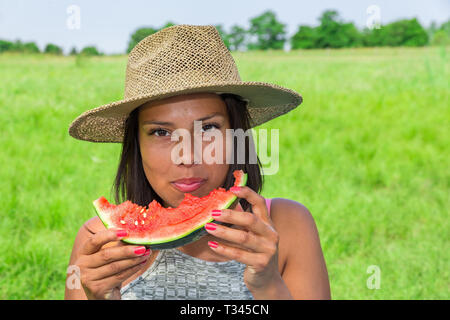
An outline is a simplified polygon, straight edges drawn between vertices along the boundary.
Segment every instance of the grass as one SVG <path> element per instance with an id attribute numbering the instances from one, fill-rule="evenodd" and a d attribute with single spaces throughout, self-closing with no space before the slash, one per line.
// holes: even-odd
<path id="1" fill-rule="evenodd" d="M 243 80 L 271 82 L 296 90 L 303 95 L 304 102 L 299 108 L 259 127 L 280 129 L 279 172 L 267 177 L 262 196 L 290 198 L 303 203 L 315 218 L 327 264 L 334 299 L 449 299 L 449 226 L 448 222 L 450 178 L 449 147 L 449 48 L 430 47 L 425 48 L 392 48 L 240 53 L 233 53 Z M 0 238 L 0 299 L 62 299 L 64 295 L 65 274 L 74 238 L 82 223 L 94 215 L 90 201 L 102 195 L 109 195 L 120 150 L 119 144 L 97 144 L 74 140 L 67 132 L 70 122 L 83 111 L 122 98 L 126 56 L 87 58 L 2 54 L 0 58 L 0 157 L 1 227 L 4 235 Z M 381 273 L 380 289 L 372 290 L 367 288 L 367 268 L 372 265 L 379 266 Z"/>

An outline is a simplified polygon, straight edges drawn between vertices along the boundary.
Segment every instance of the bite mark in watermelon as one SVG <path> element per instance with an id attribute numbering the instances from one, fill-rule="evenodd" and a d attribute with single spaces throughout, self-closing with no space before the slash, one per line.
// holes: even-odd
<path id="1" fill-rule="evenodd" d="M 128 201 L 122 203 L 118 205 L 110 204 L 105 197 L 101 197 L 93 202 L 97 214 L 106 228 L 119 228 L 127 230 L 129 236 L 121 240 L 127 243 L 141 245 L 147 245 L 156 250 L 175 248 L 194 242 L 207 233 L 204 229 L 205 224 L 214 220 L 211 216 L 211 211 L 215 209 L 224 209 L 232 207 L 237 203 L 237 196 L 233 193 L 222 188 L 212 190 L 209 195 L 202 197 L 197 197 L 185 192 L 183 200 L 177 208 L 165 208 L 154 199 L 146 208 Z M 240 170 L 235 170 L 233 174 L 235 179 L 234 186 L 245 186 L 247 182 L 247 174 Z"/>

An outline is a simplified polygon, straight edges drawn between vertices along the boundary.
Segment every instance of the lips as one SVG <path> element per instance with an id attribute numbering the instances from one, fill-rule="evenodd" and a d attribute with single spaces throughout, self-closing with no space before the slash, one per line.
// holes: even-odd
<path id="1" fill-rule="evenodd" d="M 196 190 L 202 186 L 205 182 L 206 180 L 202 178 L 182 178 L 184 179 L 179 179 L 170 183 L 177 189 L 182 192 L 191 192 Z"/>

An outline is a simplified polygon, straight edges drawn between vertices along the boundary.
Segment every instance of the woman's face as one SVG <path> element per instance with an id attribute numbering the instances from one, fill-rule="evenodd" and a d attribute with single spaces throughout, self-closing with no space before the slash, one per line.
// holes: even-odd
<path id="1" fill-rule="evenodd" d="M 221 186 L 225 180 L 230 165 L 225 162 L 226 156 L 225 147 L 226 129 L 230 129 L 230 125 L 225 102 L 217 95 L 213 93 L 195 93 L 186 95 L 181 95 L 147 103 L 140 107 L 139 114 L 139 143 L 145 175 L 154 190 L 163 200 L 165 206 L 177 207 L 184 198 L 184 193 L 188 192 L 197 197 L 208 195 L 210 191 Z M 223 158 L 219 161 L 208 164 L 203 156 L 215 156 L 215 152 L 204 153 L 205 148 L 215 141 L 204 141 L 194 137 L 194 120 L 203 119 L 200 128 L 203 133 L 217 130 L 221 132 L 223 150 L 222 151 Z M 198 189 L 191 191 L 185 191 L 182 183 L 174 184 L 177 180 L 187 178 L 202 178 L 203 182 Z M 171 141 L 171 136 L 176 129 L 184 129 L 190 134 L 181 137 L 178 141 Z M 190 138 L 190 150 L 180 148 L 185 137 Z M 201 163 L 194 163 L 194 151 L 200 157 L 196 159 L 202 159 Z M 182 156 L 187 156 L 184 152 L 190 152 L 190 161 Z M 194 150 L 194 138 L 199 146 Z M 179 151 L 172 154 L 174 148 Z M 182 162 L 176 164 L 176 159 Z M 184 188 L 189 186 L 184 183 Z"/>

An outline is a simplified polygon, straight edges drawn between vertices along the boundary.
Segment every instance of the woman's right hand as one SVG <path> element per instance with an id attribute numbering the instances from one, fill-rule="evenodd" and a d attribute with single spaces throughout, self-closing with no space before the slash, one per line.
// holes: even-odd
<path id="1" fill-rule="evenodd" d="M 93 234 L 84 244 L 75 263 L 80 268 L 80 280 L 86 295 L 88 299 L 121 299 L 120 289 L 123 282 L 142 268 L 147 260 L 151 251 L 143 246 L 126 245 L 121 242 L 116 246 L 112 247 L 102 248 L 105 244 L 116 241 L 127 236 L 126 231 L 117 229 L 106 229 L 106 230 Z"/>

